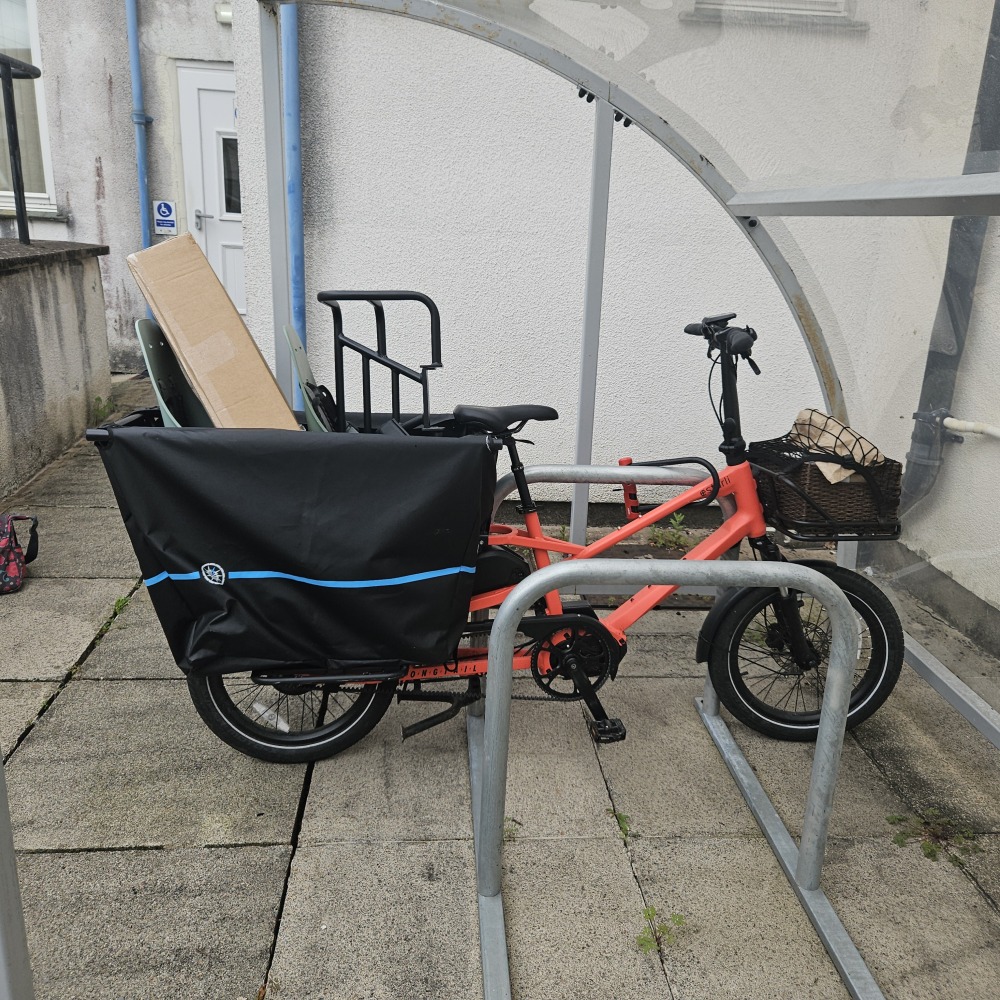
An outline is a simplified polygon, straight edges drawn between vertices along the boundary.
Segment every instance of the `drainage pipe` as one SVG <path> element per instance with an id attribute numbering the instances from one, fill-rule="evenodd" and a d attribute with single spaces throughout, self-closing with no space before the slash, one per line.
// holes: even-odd
<path id="1" fill-rule="evenodd" d="M 923 416 L 950 408 L 967 335 L 989 219 L 984 217 L 958 217 L 953 220 L 942 292 L 934 322 L 917 412 Z M 1000 146 L 1000 0 L 996 0 L 989 32 L 964 173 L 989 172 L 997 170 L 996 151 Z M 902 484 L 901 512 L 905 513 L 934 487 L 943 459 L 941 429 L 933 421 L 918 417 L 915 421 Z"/>
<path id="2" fill-rule="evenodd" d="M 979 422 L 967 421 L 960 420 L 950 417 L 945 417 L 942 422 L 942 426 L 946 429 L 953 432 L 980 434 L 1000 439 L 1000 427 Z"/>
<path id="3" fill-rule="evenodd" d="M 131 84 L 133 103 L 132 119 L 135 129 L 137 171 L 142 248 L 148 248 L 151 244 L 150 203 L 148 184 L 147 127 L 154 120 L 145 113 L 139 47 L 137 0 L 126 0 L 127 29 Z"/>
<path id="4" fill-rule="evenodd" d="M 307 344 L 305 297 L 304 248 L 300 117 L 298 6 L 293 3 L 280 5 L 281 92 L 284 169 L 286 181 L 286 215 L 288 255 L 290 266 L 290 295 L 292 323 L 303 345 Z M 301 391 L 296 380 L 293 380 L 293 410 L 302 408 Z"/>

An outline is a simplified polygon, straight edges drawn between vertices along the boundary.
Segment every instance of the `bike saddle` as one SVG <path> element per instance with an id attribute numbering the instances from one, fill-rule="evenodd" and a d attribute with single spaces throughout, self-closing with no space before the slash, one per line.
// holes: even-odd
<path id="1" fill-rule="evenodd" d="M 558 412 L 550 406 L 523 404 L 498 407 L 485 407 L 469 405 L 457 405 L 454 410 L 454 418 L 457 423 L 463 425 L 476 425 L 496 434 L 504 434 L 514 425 L 522 426 L 529 420 L 545 421 L 558 419 Z"/>

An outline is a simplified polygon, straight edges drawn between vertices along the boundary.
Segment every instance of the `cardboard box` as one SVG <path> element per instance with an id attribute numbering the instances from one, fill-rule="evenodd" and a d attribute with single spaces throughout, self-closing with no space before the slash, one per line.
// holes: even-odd
<path id="1" fill-rule="evenodd" d="M 271 371 L 216 274 L 193 237 L 187 233 L 127 257 L 129 267 L 190 384 L 216 426 L 227 428 L 271 428 L 296 430 L 300 428 Z"/>

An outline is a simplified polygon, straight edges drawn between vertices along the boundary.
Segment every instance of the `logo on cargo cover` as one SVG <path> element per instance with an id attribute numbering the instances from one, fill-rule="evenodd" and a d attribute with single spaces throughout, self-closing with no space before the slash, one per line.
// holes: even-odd
<path id="1" fill-rule="evenodd" d="M 214 585 L 220 585 L 224 584 L 226 577 L 225 570 L 219 565 L 215 563 L 206 563 L 201 566 L 201 574 L 205 581 Z"/>

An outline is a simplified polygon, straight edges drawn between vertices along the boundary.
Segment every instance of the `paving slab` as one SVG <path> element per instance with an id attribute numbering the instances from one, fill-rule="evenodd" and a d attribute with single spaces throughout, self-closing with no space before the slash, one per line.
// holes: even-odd
<path id="1" fill-rule="evenodd" d="M 1000 965 L 1000 918 L 961 869 L 943 860 L 934 862 L 924 857 L 916 845 L 899 848 L 886 839 L 830 842 L 824 874 L 824 888 L 889 1000 L 938 1000 L 942 998 L 996 998 Z"/>
<path id="2" fill-rule="evenodd" d="M 757 826 L 694 707 L 693 700 L 702 693 L 703 680 L 693 679 L 628 679 L 605 686 L 600 695 L 609 714 L 622 718 L 628 733 L 625 742 L 599 747 L 598 755 L 617 810 L 630 816 L 634 833 L 643 836 L 758 834 Z"/>
<path id="3" fill-rule="evenodd" d="M 115 602 L 130 591 L 132 583 L 126 580 L 74 580 L 37 578 L 32 572 L 21 591 L 5 595 L 0 605 L 0 680 L 61 680 L 85 652 L 101 628 L 112 616 Z M 32 562 L 29 572 L 37 565 Z"/>
<path id="4" fill-rule="evenodd" d="M 1000 707 L 1000 660 L 984 651 L 961 632 L 931 609 L 904 591 L 892 590 L 893 602 L 900 614 L 905 630 L 955 674 L 995 708 Z"/>
<path id="5" fill-rule="evenodd" d="M 28 571 L 35 578 L 98 579 L 139 579 L 140 571 L 120 515 L 116 509 L 68 507 L 50 507 L 39 518 L 39 555 Z"/>
<path id="6" fill-rule="evenodd" d="M 117 508 L 114 494 L 95 446 L 85 442 L 81 445 L 74 446 L 58 460 L 48 466 L 14 494 L 6 503 L 10 508 L 38 514 L 41 519 L 46 516 L 36 509 L 56 507 Z"/>
<path id="7" fill-rule="evenodd" d="M 281 847 L 244 847 L 236 849 L 107 852 L 63 854 L 22 854 L 18 861 L 33 972 L 36 1000 L 141 1000 L 174 997 L 186 1000 L 254 1000 L 266 972 L 274 926 L 283 889 L 290 848 Z"/>
<path id="8" fill-rule="evenodd" d="M 1000 751 L 983 737 L 909 668 L 904 667 L 899 683 L 886 704 L 868 721 L 853 731 L 853 736 L 886 777 L 888 783 L 916 809 L 934 808 L 963 822 L 977 831 L 994 832 L 1000 830 Z"/>
<path id="9" fill-rule="evenodd" d="M 671 995 L 664 972 L 656 956 L 643 953 L 635 940 L 642 927 L 643 900 L 621 840 L 560 840 L 520 838 L 503 846 L 503 894 L 513 996 L 519 1000 L 569 1000 L 573 998 L 606 998 L 610 1000 L 660 1000 Z"/>
<path id="10" fill-rule="evenodd" d="M 884 776 L 861 747 L 848 735 L 844 743 L 829 830 L 831 836 L 884 836 L 892 830 L 885 817 L 907 812 L 908 804 L 889 785 Z M 726 714 L 725 718 L 735 739 L 789 831 L 796 837 L 800 834 L 809 788 L 815 745 L 811 743 L 784 742 L 768 738 L 746 727 Z"/>
<path id="11" fill-rule="evenodd" d="M 90 679 L 159 679 L 176 680 L 183 675 L 175 663 L 145 587 L 141 585 L 128 600 L 128 605 L 120 612 L 82 665 L 79 676 Z"/>
<path id="12" fill-rule="evenodd" d="M 268 1000 L 477 1000 L 482 994 L 476 887 L 472 844 L 468 841 L 424 842 L 418 843 L 341 843 L 299 849 L 295 855 L 267 993 Z"/>
<path id="13" fill-rule="evenodd" d="M 465 714 L 403 742 L 400 729 L 440 709 L 443 705 L 406 703 L 392 706 L 380 723 L 364 740 L 334 757 L 315 764 L 300 834 L 300 844 L 313 845 L 341 841 L 432 840 L 471 839 L 472 825 Z"/>
<path id="14" fill-rule="evenodd" d="M 984 835 L 977 835 L 974 846 L 977 850 L 973 853 L 964 854 L 958 851 L 953 851 L 962 861 L 966 875 L 971 879 L 996 912 L 1000 912 L 1000 835 L 994 834 Z"/>
<path id="15" fill-rule="evenodd" d="M 650 612 L 627 629 L 630 636 L 697 636 L 706 615 L 706 611 L 692 610 L 657 609 Z M 600 617 L 604 617 L 606 612 L 601 610 Z"/>
<path id="16" fill-rule="evenodd" d="M 125 414 L 136 408 L 152 406 L 156 405 L 155 395 L 148 374 L 144 372 L 136 375 L 130 375 L 112 376 L 112 386 L 111 397 L 117 413 Z"/>
<path id="17" fill-rule="evenodd" d="M 0 716 L 0 748 L 4 755 L 9 755 L 16 741 L 35 720 L 45 703 L 58 691 L 59 683 L 54 681 L 45 683 L 25 682 L 0 682 L 0 702 L 3 706 L 3 712 Z"/>
<path id="18" fill-rule="evenodd" d="M 518 834 L 534 838 L 575 837 L 616 839 L 617 825 L 609 812 L 612 804 L 608 795 L 603 774 L 579 702 L 540 701 L 516 701 L 512 704 L 509 759 L 505 813 L 509 824 Z M 622 744 L 614 744 L 608 749 L 611 756 Z M 534 693 L 542 693 L 532 683 Z"/>
<path id="19" fill-rule="evenodd" d="M 658 610 L 647 615 L 628 630 L 628 651 L 619 669 L 619 677 L 704 677 L 706 666 L 695 661 L 697 638 L 705 618 L 705 613 L 700 611 L 674 611 Z"/>
<path id="20" fill-rule="evenodd" d="M 678 639 L 670 637 L 643 636 L 641 645 L 630 641 L 627 653 L 619 667 L 617 679 L 651 677 L 698 678 L 705 679 L 705 665 L 696 662 L 694 656 L 694 640 Z"/>
<path id="21" fill-rule="evenodd" d="M 289 843 L 298 806 L 305 766 L 282 766 L 261 762 L 231 750 L 211 733 L 196 715 L 183 681 L 97 681 L 73 680 L 62 692 L 5 766 L 16 845 L 23 849 L 55 850 L 163 845 L 188 846 Z"/>
<path id="22" fill-rule="evenodd" d="M 762 839 L 695 837 L 630 839 L 629 853 L 646 900 L 663 917 L 677 912 L 685 921 L 674 942 L 663 949 L 664 963 L 676 996 L 688 1000 L 742 1000 L 765 997 L 769 1000 L 839 1000 L 849 995 L 767 844 Z"/>

